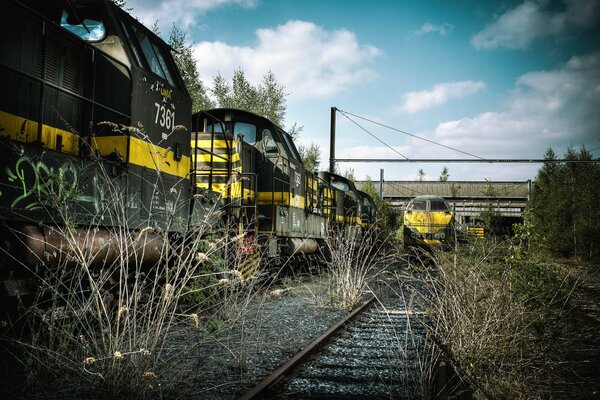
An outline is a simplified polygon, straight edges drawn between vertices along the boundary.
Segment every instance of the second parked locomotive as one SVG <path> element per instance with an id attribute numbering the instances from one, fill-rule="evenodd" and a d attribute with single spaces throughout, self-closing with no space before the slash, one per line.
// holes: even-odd
<path id="1" fill-rule="evenodd" d="M 192 121 L 191 172 L 193 190 L 196 200 L 192 214 L 192 223 L 210 210 L 213 199 L 219 198 L 228 217 L 249 235 L 255 236 L 267 251 L 268 256 L 311 254 L 321 249 L 332 228 L 347 225 L 366 227 L 373 224 L 375 216 L 372 210 L 364 214 L 359 200 L 360 195 L 354 184 L 344 177 L 326 172 L 315 174 L 306 169 L 290 135 L 266 118 L 246 111 L 234 109 L 214 109 L 195 114 Z"/>

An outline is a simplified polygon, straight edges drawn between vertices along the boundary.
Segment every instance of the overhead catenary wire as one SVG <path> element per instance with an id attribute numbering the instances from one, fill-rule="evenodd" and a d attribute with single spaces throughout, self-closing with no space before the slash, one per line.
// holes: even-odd
<path id="1" fill-rule="evenodd" d="M 403 134 L 450 150 L 466 155 L 473 157 L 482 161 L 488 161 L 486 158 L 475 155 L 459 149 L 454 148 L 450 146 L 445 145 L 432 140 L 424 138 L 379 122 L 370 119 L 365 117 L 360 116 L 344 110 L 337 109 L 339 112 L 351 121 L 364 130 L 379 141 L 398 153 L 395 149 L 385 143 L 374 135 L 363 128 L 355 121 L 351 119 L 348 115 L 355 117 L 374 124 Z M 404 158 L 409 159 L 407 157 L 403 156 Z"/>
<path id="2" fill-rule="evenodd" d="M 358 158 L 337 158 L 333 161 L 340 162 L 369 162 L 386 163 L 390 162 L 427 163 L 437 163 L 441 162 L 446 163 L 515 163 L 596 163 L 600 163 L 600 158 L 583 160 L 577 159 L 535 159 L 531 158 L 527 159 L 493 159 L 481 157 L 419 136 L 361 116 L 337 108 L 335 109 L 349 120 L 380 142 L 395 152 L 403 157 L 403 159 Z M 348 116 L 355 117 L 380 126 L 438 146 L 470 156 L 473 158 L 465 159 L 442 158 L 434 159 L 412 159 L 405 156 L 389 145 Z M 600 146 L 587 151 L 590 152 L 600 149 Z"/>
<path id="3" fill-rule="evenodd" d="M 343 115 L 350 121 L 356 125 L 361 129 L 378 141 L 393 151 L 401 156 L 405 159 L 408 160 L 409 158 L 404 155 L 388 144 L 376 136 L 365 128 L 349 117 L 348 116 L 344 111 L 337 109 L 337 111 L 341 113 Z M 353 114 L 348 113 L 348 114 L 353 115 Z"/>
<path id="4" fill-rule="evenodd" d="M 600 147 L 596 147 L 590 150 L 587 151 L 590 152 L 590 153 L 596 150 L 600 149 Z"/>

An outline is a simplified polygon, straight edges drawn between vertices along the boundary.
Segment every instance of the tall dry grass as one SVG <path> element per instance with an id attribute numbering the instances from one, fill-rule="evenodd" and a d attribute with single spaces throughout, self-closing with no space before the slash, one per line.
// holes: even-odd
<path id="1" fill-rule="evenodd" d="M 378 265 L 384 264 L 389 256 L 386 252 L 388 237 L 384 231 L 379 229 L 363 230 L 357 226 L 345 226 L 337 232 L 330 235 L 326 242 L 328 255 L 327 270 L 329 277 L 329 301 L 332 305 L 344 308 L 352 308 L 360 302 L 367 287 L 368 279 L 376 269 Z"/>
<path id="2" fill-rule="evenodd" d="M 163 355 L 168 337 L 178 324 L 200 325 L 202 309 L 216 314 L 219 301 L 239 295 L 240 274 L 236 265 L 240 260 L 215 266 L 224 253 L 235 247 L 226 235 L 216 239 L 207 239 L 206 233 L 212 228 L 208 222 L 193 229 L 184 230 L 175 237 L 170 232 L 180 229 L 182 223 L 174 215 L 178 207 L 189 207 L 188 201 L 174 188 L 167 187 L 160 174 L 146 179 L 145 184 L 157 187 L 152 201 L 165 211 L 159 225 L 150 216 L 145 226 L 133 225 L 126 214 L 128 199 L 109 165 L 99 159 L 88 166 L 96 171 L 93 182 L 97 195 L 94 200 L 95 216 L 85 228 L 80 225 L 81 213 L 79 201 L 84 191 L 82 180 L 58 174 L 46 177 L 55 180 L 44 186 L 55 190 L 39 193 L 38 203 L 54 216 L 54 221 L 47 225 L 59 246 L 49 251 L 57 261 L 50 269 L 42 258 L 29 272 L 37 286 L 34 299 L 21 304 L 17 320 L 10 321 L 1 338 L 5 350 L 14 356 L 17 370 L 24 374 L 17 382 L 24 385 L 10 389 L 15 396 L 36 395 L 61 397 L 140 398 L 157 395 L 162 392 L 160 371 L 164 370 Z M 207 297 L 193 298 L 192 292 L 212 293 L 216 299 L 209 307 Z M 149 265 L 143 262 L 148 252 L 159 254 L 159 262 Z M 106 253 L 116 254 L 116 258 L 96 266 Z M 102 240 L 103 245 L 93 250 L 88 244 Z M 208 221 L 219 211 L 215 207 L 206 217 Z M 39 161 L 30 158 L 29 163 L 33 165 Z M 136 130 L 130 134 L 144 134 Z"/>
<path id="3" fill-rule="evenodd" d="M 413 265 L 423 276 L 426 288 L 421 300 L 433 317 L 433 321 L 429 326 L 431 337 L 441 358 L 453 367 L 458 377 L 450 387 L 437 389 L 456 395 L 467 391 L 477 398 L 544 398 L 535 382 L 542 368 L 551 367 L 552 361 L 543 359 L 544 346 L 535 330 L 540 323 L 548 323 L 547 315 L 554 308 L 562 309 L 569 294 L 564 273 L 548 270 L 546 266 L 535 264 L 535 268 L 531 267 L 533 260 L 515 260 L 510 241 L 493 239 L 480 240 L 464 245 L 452 252 L 434 251 Z"/>

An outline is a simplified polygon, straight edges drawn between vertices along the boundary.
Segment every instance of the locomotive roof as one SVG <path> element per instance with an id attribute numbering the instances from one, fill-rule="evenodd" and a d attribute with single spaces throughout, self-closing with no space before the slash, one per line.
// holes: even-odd
<path id="1" fill-rule="evenodd" d="M 440 200 L 444 201 L 446 200 L 442 197 L 434 195 L 419 195 L 421 196 L 417 196 L 411 200 Z"/>
<path id="2" fill-rule="evenodd" d="M 289 135 L 289 133 L 272 121 L 267 118 L 263 116 L 250 111 L 245 110 L 236 108 L 221 107 L 217 108 L 214 108 L 197 112 L 200 114 L 206 114 L 214 118 L 217 116 L 213 114 L 224 114 L 227 112 L 234 112 L 237 114 L 245 114 L 254 118 L 261 120 L 266 123 L 272 125 L 285 134 Z"/>

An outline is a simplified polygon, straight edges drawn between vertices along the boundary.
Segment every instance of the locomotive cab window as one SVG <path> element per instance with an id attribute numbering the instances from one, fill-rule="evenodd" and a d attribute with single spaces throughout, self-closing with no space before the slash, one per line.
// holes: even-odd
<path id="1" fill-rule="evenodd" d="M 168 49 L 148 34 L 139 23 L 133 20 L 122 18 L 121 22 L 132 50 L 138 63 L 144 68 L 166 81 L 173 87 L 180 89 L 177 83 L 174 68 L 169 62 Z"/>
<path id="2" fill-rule="evenodd" d="M 292 158 L 293 159 L 297 161 L 300 161 L 300 157 L 292 141 L 290 136 L 286 133 L 284 132 L 282 135 L 284 139 L 289 154 Z"/>
<path id="3" fill-rule="evenodd" d="M 414 201 L 407 206 L 407 210 L 426 211 L 427 209 L 427 202 L 423 200 L 417 200 L 419 201 Z"/>
<path id="4" fill-rule="evenodd" d="M 222 133 L 224 132 L 222 123 L 215 123 L 208 125 L 206 129 L 206 132 L 211 133 Z"/>
<path id="5" fill-rule="evenodd" d="M 243 122 L 236 122 L 234 125 L 234 136 L 239 136 L 241 135 L 244 141 L 250 144 L 256 144 L 256 127 L 255 125 Z"/>
<path id="6" fill-rule="evenodd" d="M 102 40 L 106 35 L 106 29 L 104 25 L 100 10 L 95 7 L 85 6 L 87 7 L 74 7 L 69 10 L 65 8 L 62 12 L 60 23 L 61 27 L 73 33 L 82 39 L 89 42 L 96 42 Z"/>
<path id="7" fill-rule="evenodd" d="M 175 86 L 174 75 L 167 64 L 166 59 L 161 48 L 146 35 L 142 33 L 140 43 L 144 54 L 152 72 L 169 82 L 170 85 Z"/>
<path id="8" fill-rule="evenodd" d="M 448 212 L 450 211 L 446 203 L 446 202 L 439 200 L 432 200 L 431 203 L 431 211 L 439 211 Z"/>
<path id="9" fill-rule="evenodd" d="M 344 192 L 350 191 L 349 190 L 350 188 L 348 184 L 342 181 L 338 181 L 336 180 L 331 182 L 331 185 L 336 188 Z"/>
<path id="10" fill-rule="evenodd" d="M 271 132 L 267 129 L 264 129 L 262 133 L 262 137 L 264 149 L 265 153 L 270 154 L 278 154 L 278 148 L 276 143 Z"/>

